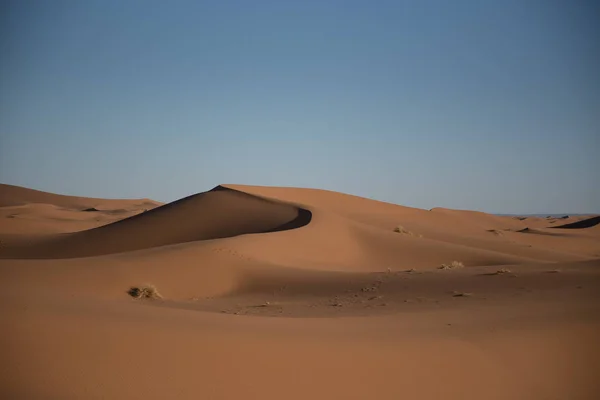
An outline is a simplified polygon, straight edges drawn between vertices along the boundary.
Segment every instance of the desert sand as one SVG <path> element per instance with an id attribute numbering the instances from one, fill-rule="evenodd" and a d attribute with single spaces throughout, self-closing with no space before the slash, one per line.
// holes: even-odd
<path id="1" fill-rule="evenodd" d="M 509 217 L 441 208 L 429 210 L 411 208 L 324 190 L 226 185 L 164 205 L 148 199 L 110 200 L 57 195 L 9 185 L 0 185 L 0 309 L 2 314 L 0 398 L 13 399 L 589 399 L 600 399 L 600 218 L 594 215 L 562 218 Z M 149 298 L 131 297 L 146 287 Z"/>

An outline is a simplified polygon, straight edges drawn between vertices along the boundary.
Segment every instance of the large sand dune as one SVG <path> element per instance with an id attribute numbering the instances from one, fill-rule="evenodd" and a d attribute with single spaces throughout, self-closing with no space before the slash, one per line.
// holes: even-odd
<path id="1" fill-rule="evenodd" d="M 600 234 L 593 216 L 575 216 L 557 221 L 544 218 L 516 218 L 440 208 L 425 211 L 324 190 L 226 185 L 164 205 L 148 200 L 108 200 L 63 196 L 5 185 L 0 186 L 0 304 L 6 327 L 1 337 L 0 393 L 6 398 L 41 399 L 154 399 L 320 398 L 437 399 L 596 399 L 600 394 L 596 373 L 600 367 L 600 271 Z M 127 293 L 132 286 L 155 285 L 163 299 L 134 300 Z M 460 261 L 464 266 L 452 268 L 451 261 Z"/>
<path id="2" fill-rule="evenodd" d="M 211 191 L 187 197 L 183 199 L 119 221 L 90 230 L 41 238 L 32 244 L 25 242 L 23 247 L 3 252 L 3 257 L 30 258 L 64 258 L 85 257 L 144 249 L 174 244 L 231 237 L 244 234 L 273 232 L 301 227 L 309 223 L 311 218 L 311 212 L 291 205 L 264 199 L 241 192 L 219 186 Z"/>

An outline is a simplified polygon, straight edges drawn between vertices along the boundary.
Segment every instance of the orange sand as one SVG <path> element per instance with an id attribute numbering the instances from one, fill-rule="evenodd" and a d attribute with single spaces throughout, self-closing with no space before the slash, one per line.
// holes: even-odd
<path id="1" fill-rule="evenodd" d="M 0 309 L 5 322 L 1 340 L 0 398 L 19 399 L 449 399 L 600 399 L 600 228 L 598 216 L 570 217 L 566 219 L 500 217 L 477 212 L 437 208 L 430 211 L 400 206 L 323 190 L 226 185 L 165 205 L 149 200 L 105 200 L 57 195 L 0 184 Z M 163 299 L 133 299 L 126 293 L 132 286 L 154 284 Z M 438 269 L 456 260 L 464 263 L 464 268 Z M 400 224 L 403 233 L 393 232 Z"/>

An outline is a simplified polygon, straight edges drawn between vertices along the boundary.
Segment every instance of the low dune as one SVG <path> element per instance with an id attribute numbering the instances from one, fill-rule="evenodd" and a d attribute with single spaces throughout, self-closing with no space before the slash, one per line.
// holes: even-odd
<path id="1" fill-rule="evenodd" d="M 11 185 L 0 184 L 0 241 L 3 234 L 46 234 L 72 232 L 86 230 L 100 226 L 153 209 L 162 203 L 147 199 L 102 199 L 59 195 Z M 97 211 L 88 212 L 93 209 Z"/>
<path id="2" fill-rule="evenodd" d="M 49 204 L 63 208 L 83 210 L 91 208 L 108 209 L 126 208 L 132 205 L 144 205 L 150 208 L 156 207 L 159 203 L 149 199 L 138 199 L 134 200 L 120 199 L 104 199 L 84 197 L 70 196 L 55 194 L 17 186 L 5 184 L 0 184 L 0 207 L 17 206 L 31 204 Z"/>
<path id="3" fill-rule="evenodd" d="M 588 218 L 578 221 L 558 226 L 553 227 L 553 228 L 558 229 L 583 229 L 590 228 L 596 226 L 600 223 L 600 216 L 596 216 L 594 217 Z"/>
<path id="4" fill-rule="evenodd" d="M 546 217 L 521 219 L 443 208 L 422 210 L 324 190 L 234 185 L 224 185 L 165 205 L 149 200 L 108 200 L 56 195 L 2 184 L 0 194 L 0 307 L 6 326 L 1 336 L 0 397 L 14 399 L 141 399 L 158 398 L 197 399 L 413 398 L 418 399 L 597 399 L 600 392 L 595 372 L 600 369 L 600 269 L 600 232 L 595 227 L 598 216 L 570 216 L 556 229 Z"/>
<path id="5" fill-rule="evenodd" d="M 516 231 L 520 233 L 533 234 L 541 235 L 556 236 L 561 236 L 562 234 L 557 232 L 553 232 L 547 231 L 540 229 L 525 228 L 518 231 Z"/>

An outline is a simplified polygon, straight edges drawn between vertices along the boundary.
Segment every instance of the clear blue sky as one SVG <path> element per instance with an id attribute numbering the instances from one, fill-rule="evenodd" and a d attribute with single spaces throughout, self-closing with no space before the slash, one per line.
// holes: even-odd
<path id="1" fill-rule="evenodd" d="M 324 188 L 422 208 L 439 206 L 501 213 L 600 212 L 600 6 L 592 1 L 521 0 L 485 1 L 284 1 L 132 1 L 46 1 L 2 1 L 0 15 L 0 182 L 67 194 L 104 197 L 148 197 L 167 202 L 226 183 Z"/>

